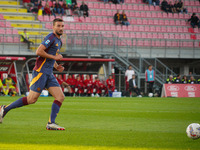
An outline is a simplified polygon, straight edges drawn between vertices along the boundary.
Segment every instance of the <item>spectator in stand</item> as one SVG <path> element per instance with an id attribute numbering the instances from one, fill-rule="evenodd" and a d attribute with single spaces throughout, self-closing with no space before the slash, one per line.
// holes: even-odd
<path id="1" fill-rule="evenodd" d="M 76 89 L 78 90 L 74 92 L 79 96 L 82 96 L 83 95 L 85 86 L 83 80 L 81 80 L 80 75 L 78 75 L 76 80 L 75 89 Z"/>
<path id="2" fill-rule="evenodd" d="M 76 0 L 72 0 L 71 3 L 71 8 L 73 12 L 73 9 L 75 6 L 78 7 L 77 1 Z"/>
<path id="3" fill-rule="evenodd" d="M 177 0 L 174 2 L 174 12 L 177 13 L 178 11 L 177 12 L 178 8 L 178 4 Z"/>
<path id="4" fill-rule="evenodd" d="M 153 70 L 153 66 L 151 65 L 149 65 L 148 68 L 145 73 L 147 85 L 148 85 L 148 92 L 153 94 L 153 87 L 155 79 L 155 71 Z"/>
<path id="5" fill-rule="evenodd" d="M 169 12 L 174 13 L 176 12 L 175 8 L 171 1 L 170 2 L 168 6 L 169 10 Z"/>
<path id="6" fill-rule="evenodd" d="M 60 1 L 56 0 L 55 5 L 53 5 L 54 12 L 53 10 L 54 14 L 55 17 L 55 13 L 57 13 L 61 16 L 65 15 L 64 14 L 64 10 L 59 3 L 59 2 Z"/>
<path id="7" fill-rule="evenodd" d="M 119 10 L 117 10 L 117 12 L 114 16 L 114 21 L 116 25 L 118 25 L 122 23 L 121 20 L 121 16 L 119 12 Z"/>
<path id="8" fill-rule="evenodd" d="M 88 15 L 88 9 L 89 11 L 88 6 L 83 2 L 85 1 L 82 1 L 82 5 L 80 7 L 80 15 L 83 16 L 84 16 L 84 18 L 88 17 L 89 13 Z"/>
<path id="9" fill-rule="evenodd" d="M 24 32 L 19 36 L 21 37 L 20 41 L 28 44 L 28 49 L 30 49 L 30 45 L 31 43 L 34 44 L 33 42 L 29 40 L 29 33 L 27 33 L 27 29 L 24 29 Z"/>
<path id="10" fill-rule="evenodd" d="M 196 84 L 196 81 L 192 75 L 188 81 L 189 84 Z"/>
<path id="11" fill-rule="evenodd" d="M 189 83 L 188 82 L 187 77 L 185 74 L 182 79 L 182 83 L 185 84 Z"/>
<path id="12" fill-rule="evenodd" d="M 114 93 L 115 87 L 115 81 L 112 77 L 112 75 L 109 75 L 109 77 L 106 81 L 108 91 L 110 98 L 112 94 L 113 91 Z"/>
<path id="13" fill-rule="evenodd" d="M 154 6 L 159 6 L 160 4 L 160 0 L 154 0 L 152 1 Z"/>
<path id="14" fill-rule="evenodd" d="M 133 78 L 129 80 L 129 88 L 131 92 L 136 92 L 134 93 L 136 93 L 138 97 L 142 97 L 141 94 L 140 90 L 137 85 L 137 82 L 135 78 L 135 76 L 133 73 L 132 77 Z M 131 93 L 131 97 L 132 97 L 132 93 Z"/>
<path id="15" fill-rule="evenodd" d="M 63 2 L 62 8 L 64 9 L 64 10 L 67 16 L 70 16 L 71 15 L 69 9 L 69 7 L 65 0 Z"/>
<path id="16" fill-rule="evenodd" d="M 197 81 L 197 84 L 200 84 L 200 77 Z"/>
<path id="17" fill-rule="evenodd" d="M 117 4 L 121 4 L 120 3 L 124 4 L 124 0 L 117 0 Z"/>
<path id="18" fill-rule="evenodd" d="M 184 2 L 183 4 L 182 0 L 179 0 L 178 4 L 177 2 L 177 12 L 185 13 L 184 12 L 187 14 L 188 12 L 186 8 L 184 8 Z"/>
<path id="19" fill-rule="evenodd" d="M 75 89 L 76 79 L 74 79 L 73 80 L 72 75 L 69 75 L 67 80 L 66 81 L 70 86 L 73 94 L 74 92 L 75 94 Z"/>
<path id="20" fill-rule="evenodd" d="M 52 13 L 49 6 L 49 5 L 48 1 L 45 5 L 43 12 L 44 15 L 49 15 L 49 17 Z"/>
<path id="21" fill-rule="evenodd" d="M 86 75 L 86 79 L 84 81 L 85 87 L 87 90 L 87 94 L 93 96 L 94 96 L 93 91 L 93 83 L 92 78 L 91 80 L 89 75 Z"/>
<path id="22" fill-rule="evenodd" d="M 200 21 L 198 17 L 197 18 L 196 13 L 193 13 L 190 19 L 188 19 L 188 23 L 189 21 L 191 25 L 194 29 L 197 24 L 198 28 L 200 28 Z"/>
<path id="23" fill-rule="evenodd" d="M 174 77 L 174 83 L 179 84 L 182 82 L 181 79 L 181 75 L 177 75 L 177 77 Z"/>
<path id="24" fill-rule="evenodd" d="M 30 0 L 23 0 L 23 5 L 27 10 L 29 13 L 31 10 L 30 11 L 31 7 L 34 7 L 34 4 L 30 2 L 32 1 Z"/>
<path id="25" fill-rule="evenodd" d="M 3 94 L 4 90 L 2 80 L 0 78 L 0 90 L 1 96 Z"/>
<path id="26" fill-rule="evenodd" d="M 168 3 L 166 0 L 163 0 L 162 4 L 161 2 L 161 9 L 167 13 L 169 12 L 169 8 Z"/>
<path id="27" fill-rule="evenodd" d="M 71 10 L 72 10 L 74 14 L 77 14 L 80 18 L 80 11 L 76 0 L 72 0 Z"/>
<path id="28" fill-rule="evenodd" d="M 133 70 L 131 65 L 129 65 L 129 66 L 125 73 L 126 81 L 126 91 L 130 90 L 129 89 L 129 81 L 132 77 L 133 74 L 134 76 L 135 72 L 134 70 Z"/>
<path id="29" fill-rule="evenodd" d="M 58 75 L 57 80 L 64 92 L 64 88 L 66 87 L 67 88 L 70 95 L 71 95 L 72 91 L 70 85 L 67 83 L 62 79 L 62 75 Z"/>
<path id="30" fill-rule="evenodd" d="M 146 2 L 150 5 L 152 5 L 152 0 L 146 0 Z"/>
<path id="31" fill-rule="evenodd" d="M 3 83 L 4 87 L 5 91 L 4 89 L 4 94 L 7 95 L 9 94 L 9 90 L 11 90 L 12 96 L 15 96 L 17 94 L 15 86 L 15 82 L 14 81 L 11 77 L 11 75 L 8 75 L 8 77 L 4 79 L 2 83 Z"/>
<path id="32" fill-rule="evenodd" d="M 166 79 L 166 84 L 173 84 L 174 82 L 173 76 L 171 74 L 167 80 Z"/>
<path id="33" fill-rule="evenodd" d="M 31 11 L 31 12 L 36 13 L 38 13 L 38 10 L 40 9 L 38 9 L 40 2 L 37 1 L 39 0 L 34 0 L 36 1 L 33 1 L 34 6 Z"/>
<path id="34" fill-rule="evenodd" d="M 122 25 L 124 25 L 129 26 L 130 24 L 128 20 L 124 10 L 123 9 L 121 16 Z"/>

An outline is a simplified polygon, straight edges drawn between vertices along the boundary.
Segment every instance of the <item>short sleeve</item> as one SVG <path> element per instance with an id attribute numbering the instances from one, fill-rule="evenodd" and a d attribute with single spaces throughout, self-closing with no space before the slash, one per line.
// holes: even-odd
<path id="1" fill-rule="evenodd" d="M 49 48 L 52 43 L 54 42 L 54 38 L 50 37 L 52 36 L 47 37 L 49 36 L 45 37 L 43 42 L 41 44 L 43 45 L 47 48 Z"/>

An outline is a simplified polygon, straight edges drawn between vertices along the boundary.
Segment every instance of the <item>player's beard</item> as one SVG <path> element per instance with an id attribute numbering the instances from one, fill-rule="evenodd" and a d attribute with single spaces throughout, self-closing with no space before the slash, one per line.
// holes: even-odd
<path id="1" fill-rule="evenodd" d="M 55 33 L 60 36 L 63 34 L 63 30 L 61 33 L 57 32 Z"/>

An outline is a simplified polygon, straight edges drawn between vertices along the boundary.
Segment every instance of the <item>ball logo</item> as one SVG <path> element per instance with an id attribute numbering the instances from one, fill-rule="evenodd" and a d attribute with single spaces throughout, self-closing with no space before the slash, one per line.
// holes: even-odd
<path id="1" fill-rule="evenodd" d="M 188 85 L 190 86 L 186 86 L 183 88 L 187 91 L 196 91 L 197 90 L 195 86 L 192 86 Z"/>
<path id="2" fill-rule="evenodd" d="M 167 89 L 170 91 L 179 91 L 179 87 L 174 85 L 170 85 L 172 86 L 168 86 Z"/>

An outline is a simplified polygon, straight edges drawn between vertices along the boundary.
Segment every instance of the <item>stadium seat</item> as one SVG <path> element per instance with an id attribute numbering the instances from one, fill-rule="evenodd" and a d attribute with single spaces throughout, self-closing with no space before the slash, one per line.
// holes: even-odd
<path id="1" fill-rule="evenodd" d="M 42 22 L 44 21 L 43 16 L 38 16 L 38 20 Z"/>
<path id="2" fill-rule="evenodd" d="M 6 21 L 6 27 L 8 28 L 12 28 L 11 23 L 8 21 Z"/>
<path id="3" fill-rule="evenodd" d="M 110 4 L 105 4 L 105 9 L 110 9 Z"/>
<path id="4" fill-rule="evenodd" d="M 94 9 L 99 9 L 99 3 L 94 3 L 93 6 Z"/>
<path id="5" fill-rule="evenodd" d="M 128 5 L 127 9 L 129 10 L 133 10 L 133 9 L 132 5 Z"/>
<path id="6" fill-rule="evenodd" d="M 102 18 L 100 17 L 97 18 L 97 23 L 102 23 Z"/>
<path id="7" fill-rule="evenodd" d="M 5 30 L 6 29 L 0 28 L 0 34 L 5 34 L 6 33 Z"/>
<path id="8" fill-rule="evenodd" d="M 122 9 L 121 5 L 117 4 L 116 7 L 117 10 L 121 10 Z"/>
<path id="9" fill-rule="evenodd" d="M 105 25 L 105 30 L 108 31 L 112 30 L 110 29 L 110 25 L 108 24 Z M 103 26 L 103 25 L 102 24 L 102 26 Z M 103 27 L 103 29 L 104 29 L 104 28 Z"/>
<path id="10" fill-rule="evenodd" d="M 13 37 L 12 36 L 8 36 L 7 39 L 8 44 L 9 43 L 13 43 Z"/>
<path id="11" fill-rule="evenodd" d="M 44 15 L 44 19 L 42 19 L 46 22 L 49 22 L 50 20 L 48 15 Z"/>
<path id="12" fill-rule="evenodd" d="M 116 10 L 116 5 L 115 4 L 111 4 L 111 8 L 112 10 Z"/>
<path id="13" fill-rule="evenodd" d="M 6 28 L 6 34 L 12 34 L 12 30 L 10 28 Z"/>
<path id="14" fill-rule="evenodd" d="M 11 34 L 18 34 L 18 30 L 17 29 L 13 29 L 13 33 Z"/>
<path id="15" fill-rule="evenodd" d="M 15 43 L 19 43 L 20 41 L 20 40 L 19 36 L 15 36 L 14 39 L 13 43 L 14 42 Z"/>

